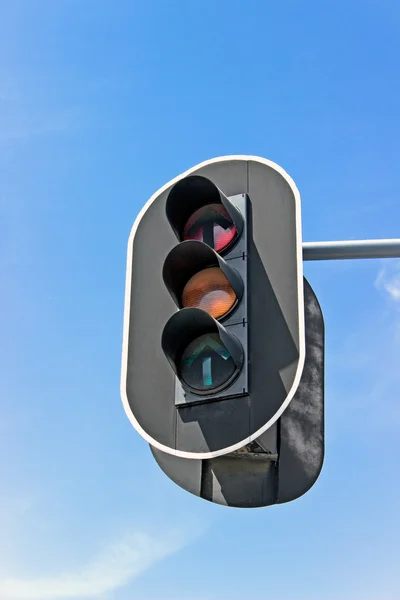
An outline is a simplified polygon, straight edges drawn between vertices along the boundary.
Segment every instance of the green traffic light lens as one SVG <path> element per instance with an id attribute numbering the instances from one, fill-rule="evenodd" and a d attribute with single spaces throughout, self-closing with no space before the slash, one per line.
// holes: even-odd
<path id="1" fill-rule="evenodd" d="M 218 334 L 214 333 L 208 333 L 197 338 L 188 345 L 182 355 L 180 363 L 180 374 L 183 381 L 188 386 L 194 391 L 203 392 L 207 392 L 218 389 L 230 382 L 235 374 L 237 368 L 229 352 L 221 340 Z"/>

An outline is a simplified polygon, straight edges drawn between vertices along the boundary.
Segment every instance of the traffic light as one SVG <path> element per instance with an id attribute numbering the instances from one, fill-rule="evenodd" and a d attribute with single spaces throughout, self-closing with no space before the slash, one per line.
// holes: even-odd
<path id="1" fill-rule="evenodd" d="M 268 465 L 269 480 L 261 485 L 272 490 L 272 473 L 277 464 L 284 465 L 285 431 L 283 419 L 307 374 L 305 370 L 306 340 L 302 253 L 300 196 L 292 179 L 276 164 L 258 157 L 230 156 L 211 160 L 196 166 L 167 184 L 154 194 L 139 215 L 132 229 L 128 244 L 121 393 L 126 414 L 134 427 L 150 444 L 158 462 L 171 478 L 192 492 L 185 474 L 211 467 L 211 482 L 216 472 L 237 471 L 238 482 L 245 463 L 237 456 L 247 454 L 259 464 Z M 228 493 L 225 504 L 245 506 L 265 505 L 277 498 L 275 491 L 264 497 L 242 501 Z M 210 491 L 195 493 L 213 501 L 220 501 Z M 319 383 L 314 393 L 321 407 L 321 387 Z M 323 449 L 319 420 L 314 430 L 319 432 L 318 444 Z M 282 481 L 291 468 L 279 471 Z"/>
<path id="2" fill-rule="evenodd" d="M 211 181 L 203 176 L 193 175 L 180 180 L 173 186 L 166 199 L 166 217 L 179 242 L 168 254 L 163 265 L 163 280 L 179 311 L 174 313 L 167 322 L 162 333 L 161 346 L 177 378 L 175 400 L 177 406 L 220 400 L 224 398 L 244 396 L 248 393 L 247 365 L 248 361 L 247 268 L 247 195 L 241 194 L 229 198 Z"/>

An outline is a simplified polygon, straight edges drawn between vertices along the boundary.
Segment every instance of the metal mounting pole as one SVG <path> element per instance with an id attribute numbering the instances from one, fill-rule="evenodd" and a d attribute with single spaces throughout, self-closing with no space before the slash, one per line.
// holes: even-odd
<path id="1" fill-rule="evenodd" d="M 303 260 L 307 261 L 316 260 L 354 259 L 377 258 L 391 258 L 400 257 L 400 239 L 385 239 L 381 240 L 362 240 L 338 241 L 316 242 L 303 242 Z"/>

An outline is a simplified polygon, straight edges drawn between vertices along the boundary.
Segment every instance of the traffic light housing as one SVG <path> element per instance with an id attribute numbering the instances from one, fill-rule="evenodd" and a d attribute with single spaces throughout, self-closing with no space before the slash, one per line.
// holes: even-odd
<path id="1" fill-rule="evenodd" d="M 211 460 L 243 450 L 275 455 L 279 440 L 278 422 L 293 400 L 301 380 L 306 354 L 300 198 L 296 185 L 282 168 L 268 160 L 256 157 L 230 156 L 211 160 L 196 166 L 162 187 L 143 208 L 132 229 L 128 244 L 121 393 L 125 411 L 132 424 L 157 452 L 193 462 Z"/>
<path id="2" fill-rule="evenodd" d="M 162 272 L 165 285 L 179 310 L 172 315 L 163 329 L 161 346 L 177 378 L 175 390 L 175 406 L 190 405 L 248 395 L 248 345 L 247 284 L 247 194 L 239 194 L 229 198 L 210 180 L 203 176 L 191 175 L 173 185 L 167 196 L 165 210 L 167 219 L 179 242 L 166 257 Z"/>

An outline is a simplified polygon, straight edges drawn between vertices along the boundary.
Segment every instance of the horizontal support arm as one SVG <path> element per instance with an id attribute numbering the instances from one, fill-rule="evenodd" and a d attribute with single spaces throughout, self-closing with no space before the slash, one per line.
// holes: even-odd
<path id="1" fill-rule="evenodd" d="M 338 241 L 316 242 L 303 242 L 303 260 L 307 261 L 316 260 L 358 259 L 373 258 L 391 258 L 400 257 L 400 239 L 385 239 L 381 240 L 370 240 Z"/>

